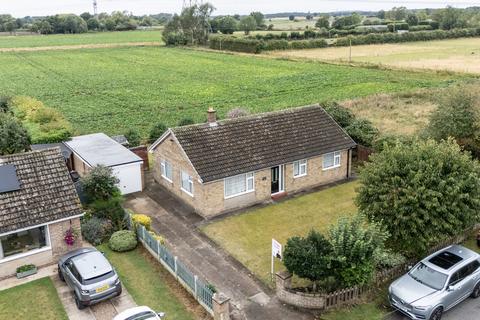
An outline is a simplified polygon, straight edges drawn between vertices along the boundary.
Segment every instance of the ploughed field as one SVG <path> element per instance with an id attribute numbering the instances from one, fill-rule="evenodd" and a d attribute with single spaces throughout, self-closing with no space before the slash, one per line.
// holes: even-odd
<path id="1" fill-rule="evenodd" d="M 113 48 L 19 52 L 0 52 L 0 95 L 27 95 L 40 99 L 47 105 L 59 109 L 75 127 L 79 134 L 100 131 L 110 134 L 121 133 L 130 127 L 138 128 L 144 136 L 156 121 L 161 121 L 170 126 L 176 125 L 181 118 L 190 117 L 199 122 L 205 121 L 205 112 L 210 105 L 218 110 L 221 118 L 230 109 L 240 106 L 254 113 L 310 104 L 334 99 L 341 100 L 381 93 L 409 91 L 421 88 L 442 87 L 462 77 L 333 65 L 303 61 L 291 61 L 258 57 L 162 47 L 121 47 Z"/>
<path id="2" fill-rule="evenodd" d="M 422 42 L 353 46 L 352 49 L 352 61 L 366 63 L 379 64 L 398 68 L 440 70 L 480 74 L 480 38 L 464 38 L 460 39 L 454 39 Z M 294 58 L 302 58 L 327 61 L 339 61 L 344 62 L 349 61 L 350 48 L 346 47 L 339 47 L 335 48 L 330 48 L 284 51 L 279 51 L 268 53 L 275 56 Z"/>

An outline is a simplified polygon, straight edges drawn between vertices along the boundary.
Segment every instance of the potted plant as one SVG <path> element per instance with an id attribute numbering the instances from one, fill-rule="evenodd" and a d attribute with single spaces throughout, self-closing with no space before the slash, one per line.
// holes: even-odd
<path id="1" fill-rule="evenodd" d="M 64 240 L 68 247 L 69 246 L 73 246 L 75 243 L 76 239 L 78 236 L 78 232 L 74 229 L 71 227 L 65 232 L 64 239 Z"/>
<path id="2" fill-rule="evenodd" d="M 37 273 L 37 268 L 36 266 L 32 264 L 27 264 L 29 265 L 24 265 L 17 268 L 16 271 L 16 275 L 18 279 L 26 277 Z"/>

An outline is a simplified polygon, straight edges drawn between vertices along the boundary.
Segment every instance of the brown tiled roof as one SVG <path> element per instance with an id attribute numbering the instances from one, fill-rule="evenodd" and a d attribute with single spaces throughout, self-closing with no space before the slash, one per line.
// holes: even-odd
<path id="1" fill-rule="evenodd" d="M 354 147 L 355 143 L 333 119 L 318 105 L 314 105 L 232 119 L 218 121 L 218 125 L 213 127 L 208 124 L 202 124 L 173 128 L 172 130 L 194 167 L 204 182 L 212 181 L 239 174 L 266 168 L 339 150 L 344 150 Z"/>
<path id="2" fill-rule="evenodd" d="M 20 190 L 0 193 L 0 234 L 65 218 L 82 214 L 80 202 L 73 183 L 70 177 L 59 147 L 43 150 L 4 156 L 0 156 L 0 164 L 13 164 L 16 168 L 17 176 L 20 183 Z"/>

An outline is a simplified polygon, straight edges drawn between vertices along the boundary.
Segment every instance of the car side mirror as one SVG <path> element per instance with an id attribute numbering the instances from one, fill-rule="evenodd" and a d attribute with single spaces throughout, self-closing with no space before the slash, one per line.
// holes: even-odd
<path id="1" fill-rule="evenodd" d="M 450 285 L 447 287 L 447 292 L 451 292 L 455 290 L 454 286 Z"/>
<path id="2" fill-rule="evenodd" d="M 166 314 L 164 312 L 160 312 L 156 314 L 162 319 L 164 318 Z"/>
<path id="3" fill-rule="evenodd" d="M 406 268 L 409 270 L 409 271 L 414 267 L 410 265 Z"/>

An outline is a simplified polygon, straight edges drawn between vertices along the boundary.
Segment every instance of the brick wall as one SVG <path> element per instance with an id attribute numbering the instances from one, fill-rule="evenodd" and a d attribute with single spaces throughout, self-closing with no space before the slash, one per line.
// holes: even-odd
<path id="1" fill-rule="evenodd" d="M 130 151 L 134 153 L 141 158 L 142 158 L 143 162 L 143 168 L 145 171 L 149 170 L 148 151 L 146 146 L 136 146 L 138 147 L 129 148 Z"/>
<path id="2" fill-rule="evenodd" d="M 55 223 L 49 225 L 50 241 L 51 241 L 52 253 L 54 259 L 57 259 L 68 251 L 81 247 L 83 242 L 80 230 L 80 218 L 75 218 L 73 219 Z M 66 231 L 71 227 L 77 231 L 77 235 L 78 237 L 73 246 L 69 246 L 65 243 L 64 238 Z"/>

